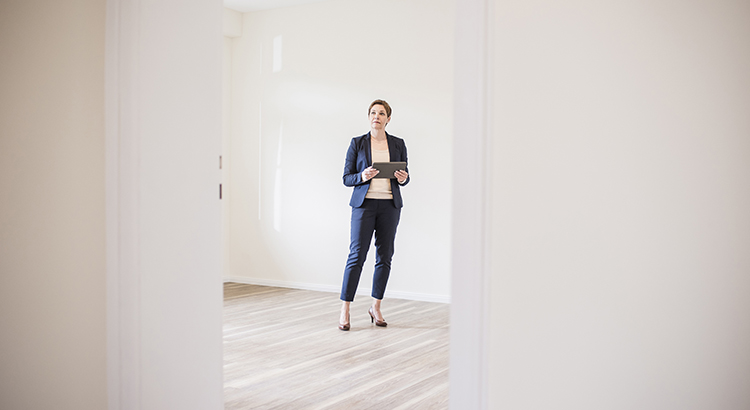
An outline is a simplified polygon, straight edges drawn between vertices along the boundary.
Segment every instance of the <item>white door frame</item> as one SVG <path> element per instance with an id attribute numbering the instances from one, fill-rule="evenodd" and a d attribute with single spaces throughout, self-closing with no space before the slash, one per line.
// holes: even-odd
<path id="1" fill-rule="evenodd" d="M 491 2 L 487 0 L 462 0 L 457 6 L 456 34 L 455 115 L 453 180 L 451 348 L 450 380 L 451 408 L 486 409 L 488 394 L 489 289 L 490 265 L 489 255 L 490 167 L 490 98 L 489 19 Z M 140 297 L 143 290 L 139 267 L 139 162 L 142 148 L 139 141 L 138 63 L 159 57 L 139 53 L 140 0 L 107 0 L 105 106 L 106 122 L 107 334 L 108 392 L 110 410 L 141 409 L 141 326 Z M 174 3 L 167 0 L 148 0 L 150 4 L 163 1 L 165 7 L 172 7 Z"/>
<path id="2" fill-rule="evenodd" d="M 488 409 L 489 319 L 490 240 L 491 180 L 491 121 L 490 108 L 491 96 L 490 20 L 492 8 L 490 0 L 463 0 L 457 4 L 456 22 L 453 163 L 452 220 L 452 258 L 450 366 L 450 408 L 455 409 Z"/>
<path id="3" fill-rule="evenodd" d="M 141 368 L 140 363 L 140 275 L 138 259 L 139 240 L 138 195 L 139 187 L 138 168 L 139 156 L 137 91 L 138 21 L 139 1 L 107 0 L 105 55 L 105 129 L 106 214 L 107 352 L 108 408 L 112 410 L 141 408 L 140 395 Z"/>

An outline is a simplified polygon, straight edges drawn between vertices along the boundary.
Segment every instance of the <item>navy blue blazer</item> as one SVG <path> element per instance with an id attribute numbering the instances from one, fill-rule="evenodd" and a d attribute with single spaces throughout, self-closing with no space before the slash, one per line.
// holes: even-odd
<path id="1" fill-rule="evenodd" d="M 360 207 L 363 203 L 370 185 L 371 179 L 363 183 L 361 173 L 367 168 L 372 165 L 371 154 L 371 140 L 369 131 L 367 134 L 357 137 L 352 138 L 346 157 L 343 178 L 344 185 L 354 187 L 350 202 L 350 206 L 355 207 Z M 407 174 L 408 168 L 407 150 L 403 139 L 397 137 L 386 133 L 390 159 L 391 162 L 407 161 Z M 397 179 L 390 179 L 394 204 L 397 208 L 401 208 L 403 204 L 402 198 L 400 192 L 400 186 L 406 185 L 410 180 L 408 176 L 406 180 L 402 185 L 398 183 Z"/>

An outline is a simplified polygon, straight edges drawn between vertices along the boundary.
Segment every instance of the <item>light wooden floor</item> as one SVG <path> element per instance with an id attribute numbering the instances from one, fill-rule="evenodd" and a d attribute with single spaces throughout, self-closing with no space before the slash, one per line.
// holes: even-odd
<path id="1" fill-rule="evenodd" d="M 384 329 L 371 324 L 367 311 L 372 298 L 358 296 L 352 305 L 351 330 L 346 332 L 337 329 L 340 302 L 337 294 L 331 293 L 230 283 L 224 284 L 224 345 L 225 409 L 444 409 L 448 407 L 449 305 L 384 298 L 382 312 L 389 325 Z"/>

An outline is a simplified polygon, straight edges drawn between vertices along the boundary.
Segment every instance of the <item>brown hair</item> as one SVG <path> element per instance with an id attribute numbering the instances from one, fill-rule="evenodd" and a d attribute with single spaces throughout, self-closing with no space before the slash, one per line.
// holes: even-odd
<path id="1" fill-rule="evenodd" d="M 385 109 L 388 117 L 389 117 L 390 119 L 392 110 L 390 106 L 386 101 L 379 99 L 377 99 L 371 103 L 368 109 L 368 116 L 370 111 L 374 105 L 380 105 L 384 106 Z"/>

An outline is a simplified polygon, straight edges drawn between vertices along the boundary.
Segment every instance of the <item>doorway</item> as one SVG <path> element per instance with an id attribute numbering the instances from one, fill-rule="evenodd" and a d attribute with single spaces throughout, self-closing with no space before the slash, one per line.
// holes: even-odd
<path id="1" fill-rule="evenodd" d="M 221 120 L 219 55 L 213 60 L 200 58 L 215 53 L 216 43 L 206 41 L 217 26 L 197 27 L 194 21 L 221 21 L 220 10 L 211 2 L 197 3 L 178 15 L 170 11 L 168 2 L 156 0 L 139 4 L 110 0 L 108 4 L 107 79 L 107 121 L 108 299 L 110 408 L 157 407 L 177 397 L 185 407 L 219 408 L 221 401 L 221 272 L 207 277 L 204 272 L 215 272 L 221 258 L 219 220 L 196 227 L 193 215 L 177 213 L 169 205 L 193 200 L 195 212 L 219 212 L 216 198 L 203 200 L 203 192 L 216 192 L 219 178 L 216 161 L 220 151 L 216 141 L 206 143 L 205 135 L 218 135 Z M 453 143 L 452 162 L 478 174 L 484 165 L 459 154 L 461 149 L 481 146 L 483 128 L 477 133 L 462 133 L 462 144 Z M 453 230 L 453 240 L 449 246 L 454 266 L 460 258 L 473 255 L 472 251 L 454 245 L 465 235 L 481 237 L 482 229 L 474 223 L 459 231 Z M 481 297 L 465 305 L 468 292 L 458 293 L 452 291 L 452 320 L 474 313 L 469 306 L 484 306 Z M 458 16 L 457 41 L 466 41 L 460 32 L 470 26 L 476 32 L 477 15 L 469 13 L 463 17 Z M 460 352 L 482 343 L 482 338 L 452 338 L 452 350 Z M 452 373 L 452 389 L 456 389 L 455 377 L 481 375 L 470 366 Z M 469 283 L 481 283 L 481 269 L 461 271 L 462 279 L 479 277 Z M 449 109 L 461 112 L 484 106 L 482 100 Z M 455 210 L 456 192 L 448 202 L 453 204 L 453 226 L 464 225 Z M 460 202 L 474 206 L 483 199 L 463 196 Z M 158 252 L 165 243 L 174 244 L 174 254 Z M 195 350 L 202 353 L 192 361 L 186 363 L 183 358 Z M 191 183 L 182 183 L 184 172 L 197 175 Z M 182 124 L 178 139 L 174 135 L 171 124 Z M 167 168 L 162 160 L 176 153 L 176 157 Z M 470 52 L 472 57 L 483 56 L 483 47 Z M 452 353 L 452 357 L 464 361 L 465 357 Z M 184 254 L 186 248 L 195 250 L 195 254 Z M 456 73 L 458 81 L 469 81 Z M 477 87 L 470 87 L 469 94 L 476 92 Z M 461 398 L 461 390 L 451 398 Z M 164 50 L 171 52 L 165 61 Z M 170 261 L 181 261 L 176 267 Z M 456 175 L 453 167 L 448 174 Z"/>

